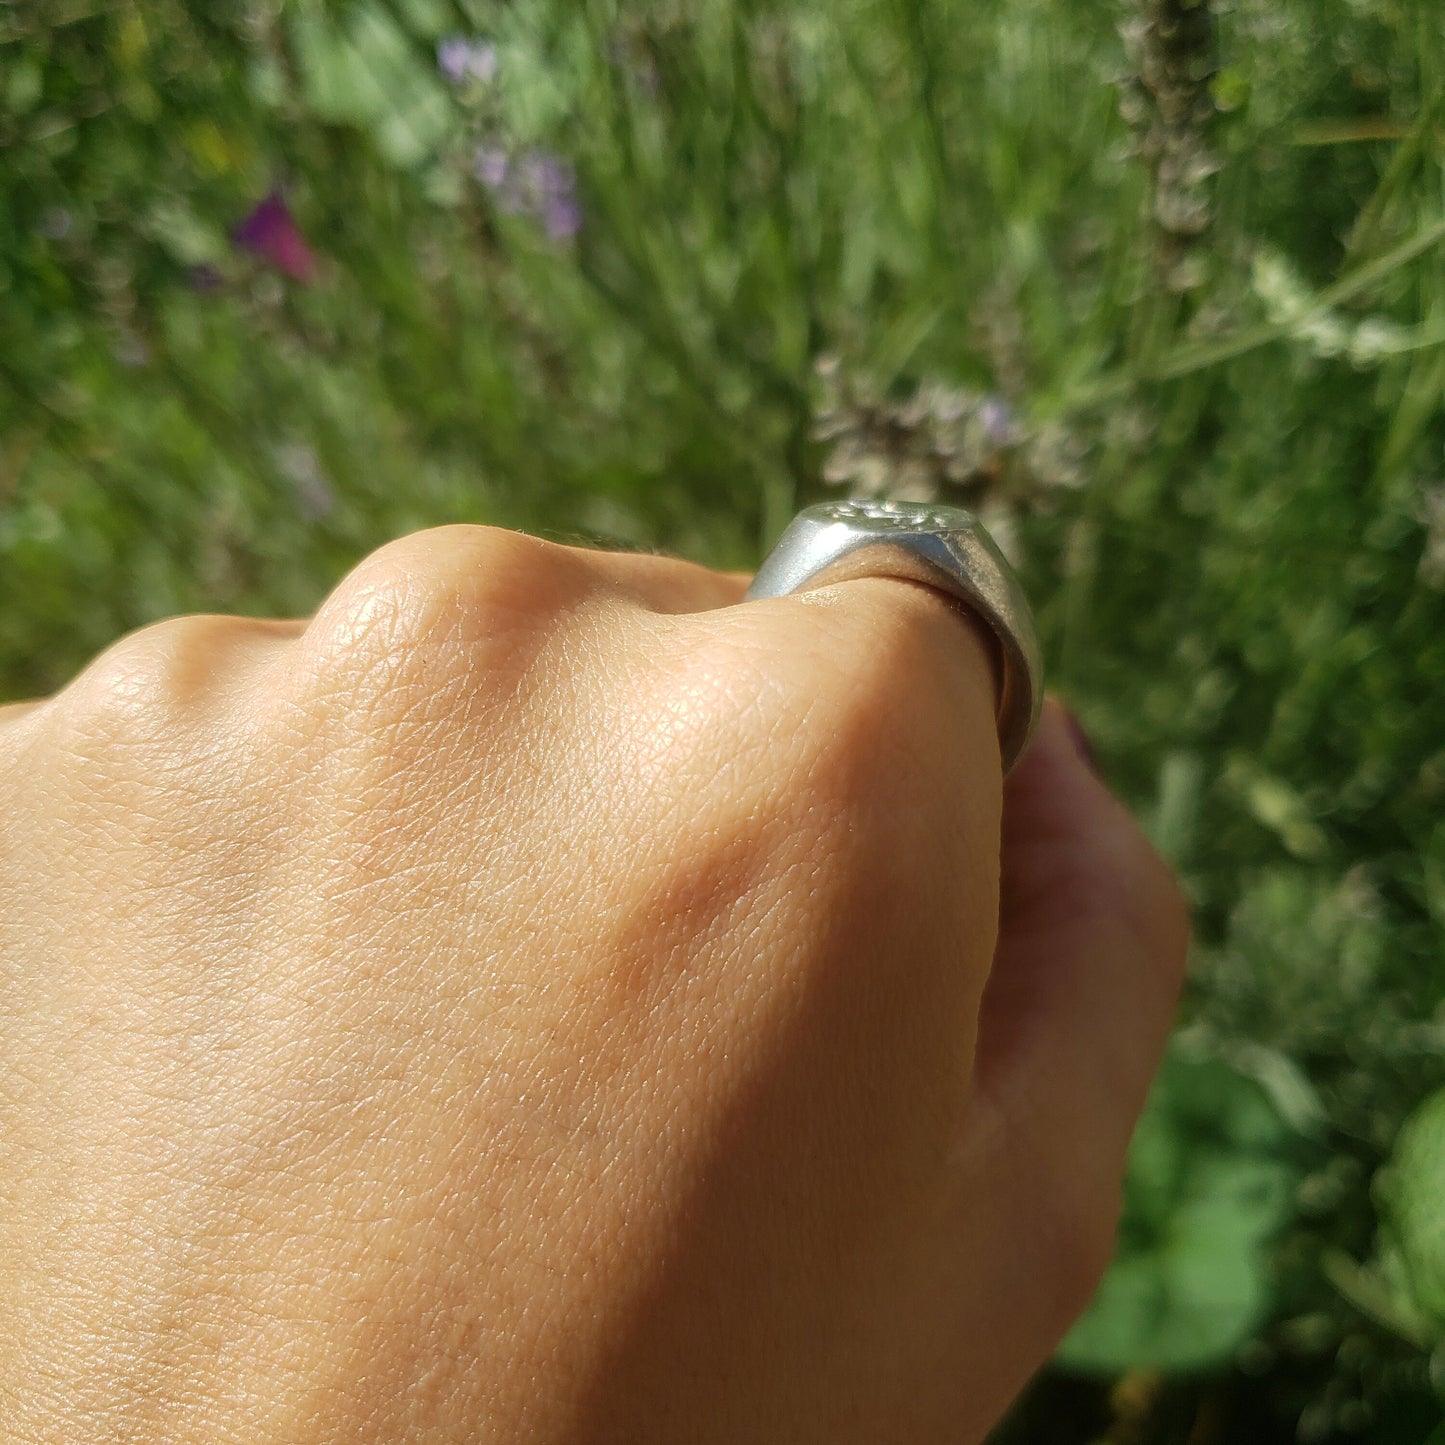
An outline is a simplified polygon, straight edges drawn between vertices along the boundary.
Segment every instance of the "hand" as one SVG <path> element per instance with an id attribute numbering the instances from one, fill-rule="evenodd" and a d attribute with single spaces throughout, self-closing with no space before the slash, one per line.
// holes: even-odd
<path id="1" fill-rule="evenodd" d="M 123 638 L 52 699 L 0 709 L 0 1435 L 7 1440 L 661 1442 L 952 1442 L 980 1439 L 1085 1303 L 1110 1252 L 1126 1143 L 1163 1046 L 1187 949 L 1185 911 L 1167 871 L 1074 749 L 1063 713 L 1051 703 L 1034 747 L 1001 789 L 989 654 L 972 619 L 925 587 L 874 579 L 741 606 L 742 581 L 664 558 L 587 553 L 483 528 L 453 527 L 394 542 L 360 564 L 307 623 L 184 617 Z"/>

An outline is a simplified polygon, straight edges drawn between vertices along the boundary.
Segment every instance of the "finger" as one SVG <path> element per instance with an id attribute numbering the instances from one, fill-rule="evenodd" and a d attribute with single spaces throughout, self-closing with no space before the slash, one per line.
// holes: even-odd
<path id="1" fill-rule="evenodd" d="M 1096 1191 L 1103 1211 L 1117 1192 L 1130 1136 L 1163 1053 L 1184 975 L 1188 943 L 1188 912 L 1172 875 L 1135 822 L 1083 759 L 1066 711 L 1050 700 L 1034 744 L 1008 781 L 1004 801 L 999 945 L 981 1016 L 976 1088 L 983 1104 L 1002 1120 L 1012 1147 L 1038 1165 L 1030 1188 L 1058 1186 L 1070 1197 Z"/>
<path id="2" fill-rule="evenodd" d="M 742 601 L 751 580 L 751 574 L 718 571 L 687 560 L 651 553 L 606 552 L 568 547 L 569 552 L 579 552 L 608 586 L 631 595 L 651 611 L 667 614 L 695 613 L 733 605 Z"/>
<path id="3" fill-rule="evenodd" d="M 888 687 L 895 710 L 905 710 L 909 699 L 936 694 L 949 710 L 950 752 L 956 752 L 966 733 L 974 762 L 997 752 L 998 648 L 985 622 L 965 604 L 932 587 L 903 578 L 867 577 L 802 590 L 783 597 L 758 600 L 747 608 L 785 651 L 806 654 L 814 667 L 821 658 L 844 683 L 867 682 L 876 675 Z M 748 579 L 739 574 L 726 575 L 745 589 Z M 812 679 L 813 667 L 798 675 Z"/>
<path id="4" fill-rule="evenodd" d="M 53 695 L 0 705 L 0 726 L 32 719 L 44 709 L 65 704 L 88 687 L 103 694 L 108 690 L 124 693 L 137 678 L 166 675 L 175 696 L 197 695 L 226 675 L 238 681 L 250 670 L 275 660 L 284 646 L 302 634 L 307 624 L 302 620 L 245 617 L 225 614 L 192 614 L 163 619 L 126 633 L 93 657 L 79 673 Z"/>
<path id="5" fill-rule="evenodd" d="M 961 1049 L 971 1049 L 979 997 L 993 951 L 1002 778 L 997 729 L 993 645 L 986 627 L 973 613 L 934 588 L 893 578 L 862 578 L 732 608 L 715 621 L 746 633 L 739 647 L 764 673 L 753 689 L 774 714 L 774 766 L 793 777 L 803 827 L 813 828 L 826 815 L 844 819 L 844 835 L 834 843 L 852 858 L 855 891 L 877 899 L 868 926 L 895 928 L 897 937 L 929 938 L 915 957 L 931 977 L 914 976 L 911 996 L 919 1014 L 936 1006 Z"/>
<path id="6" fill-rule="evenodd" d="M 612 553 L 561 544 L 494 526 L 455 524 L 426 529 L 390 541 L 363 558 L 331 591 L 309 623 L 316 637 L 349 636 L 376 627 L 380 619 L 396 614 L 445 617 L 488 631 L 489 619 L 529 619 L 542 626 L 610 594 L 648 611 L 670 614 L 705 611 L 741 600 L 748 580 L 677 559 L 647 553 Z"/>

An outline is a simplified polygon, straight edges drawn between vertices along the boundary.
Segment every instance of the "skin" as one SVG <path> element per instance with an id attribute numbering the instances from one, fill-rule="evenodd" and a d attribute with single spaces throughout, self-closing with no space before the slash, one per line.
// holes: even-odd
<path id="1" fill-rule="evenodd" d="M 1187 914 L 1168 871 L 1080 756 L 1057 704 L 1005 787 L 1001 784 L 990 653 L 974 619 L 929 589 L 878 578 L 740 606 L 745 581 L 663 558 L 589 553 L 481 527 L 450 527 L 392 542 L 359 565 L 306 623 L 184 617 L 124 637 L 53 698 L 0 711 L 0 1438 L 10 1441 L 908 1442 L 979 1441 L 1083 1307 L 1111 1251 L 1125 1147 L 1162 1049 L 1185 965 Z"/>

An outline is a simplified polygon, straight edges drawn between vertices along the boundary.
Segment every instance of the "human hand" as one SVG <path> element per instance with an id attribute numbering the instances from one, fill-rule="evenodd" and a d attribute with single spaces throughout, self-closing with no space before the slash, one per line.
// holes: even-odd
<path id="1" fill-rule="evenodd" d="M 1050 703 L 1033 747 L 1001 788 L 989 654 L 972 620 L 930 589 L 878 578 L 740 606 L 743 582 L 672 560 L 585 552 L 464 526 L 410 536 L 363 561 L 307 623 L 180 618 L 123 638 L 53 698 L 0 711 L 0 1435 L 9 1440 L 672 1442 L 979 1440 L 1084 1304 L 1110 1253 L 1126 1142 L 1165 1039 L 1187 948 L 1185 911 L 1165 867 L 1073 748 L 1065 715 Z"/>

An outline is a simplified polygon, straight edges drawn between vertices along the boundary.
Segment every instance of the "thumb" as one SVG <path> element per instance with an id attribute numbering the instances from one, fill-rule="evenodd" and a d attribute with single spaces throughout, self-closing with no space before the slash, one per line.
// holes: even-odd
<path id="1" fill-rule="evenodd" d="M 1034 1197 L 1061 1197 L 1101 1218 L 1099 1231 L 1111 1238 L 1128 1143 L 1165 1046 L 1185 971 L 1189 930 L 1186 905 L 1172 874 L 1130 815 L 1094 773 L 1079 747 L 1077 726 L 1057 702 L 1049 700 L 1035 742 L 1006 783 L 1003 813 L 999 944 L 983 1001 L 974 1081 L 981 1110 L 1001 1126 L 1019 1178 Z"/>

